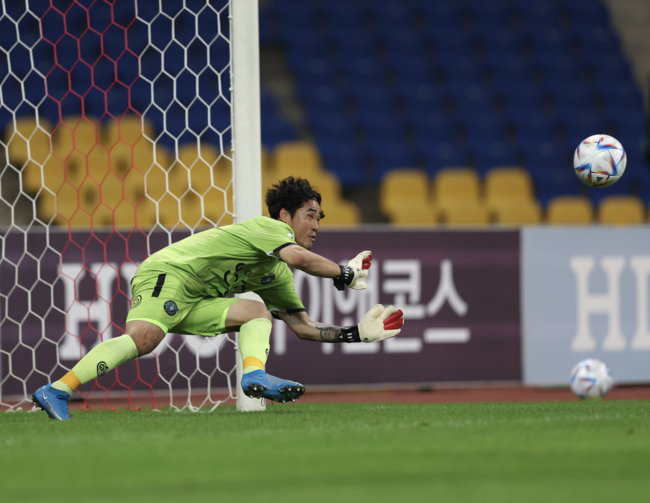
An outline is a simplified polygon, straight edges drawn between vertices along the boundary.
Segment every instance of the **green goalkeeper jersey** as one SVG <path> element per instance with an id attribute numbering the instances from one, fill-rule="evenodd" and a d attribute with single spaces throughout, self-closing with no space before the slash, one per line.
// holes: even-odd
<path id="1" fill-rule="evenodd" d="M 136 275 L 145 270 L 153 269 L 171 274 L 183 280 L 185 289 L 191 296 L 206 297 L 224 297 L 234 293 L 255 292 L 261 297 L 269 309 L 292 312 L 301 311 L 305 308 L 295 292 L 292 272 L 286 264 L 279 259 L 278 252 L 284 247 L 296 244 L 292 228 L 281 221 L 265 217 L 257 217 L 241 223 L 215 228 L 192 235 L 153 254 L 142 263 Z"/>

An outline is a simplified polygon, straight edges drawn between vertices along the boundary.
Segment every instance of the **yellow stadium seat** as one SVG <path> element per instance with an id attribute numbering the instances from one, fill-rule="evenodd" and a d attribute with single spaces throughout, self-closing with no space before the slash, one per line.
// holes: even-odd
<path id="1" fill-rule="evenodd" d="M 450 204 L 454 205 L 458 202 L 478 202 L 480 193 L 480 181 L 477 172 L 471 168 L 458 167 L 443 169 L 436 174 L 433 184 L 434 203 L 441 208 Z"/>
<path id="2" fill-rule="evenodd" d="M 498 206 L 492 208 L 495 221 L 500 224 L 507 225 L 530 225 L 539 224 L 542 219 L 542 214 L 540 205 L 536 200 L 530 199 L 528 200 L 513 200 L 508 202 L 501 201 Z"/>
<path id="3" fill-rule="evenodd" d="M 393 209 L 388 215 L 391 224 L 400 226 L 417 225 L 433 225 L 438 223 L 437 213 L 428 201 L 420 204 L 408 204 L 401 206 L 403 207 Z"/>
<path id="4" fill-rule="evenodd" d="M 324 200 L 322 210 L 326 216 L 320 221 L 320 226 L 324 228 L 339 226 L 349 226 L 361 224 L 361 216 L 360 211 L 356 204 L 350 201 L 340 199 L 340 200 L 328 203 Z"/>
<path id="5" fill-rule="evenodd" d="M 496 168 L 491 170 L 486 174 L 484 186 L 485 188 L 485 198 L 488 208 L 496 208 L 502 205 L 508 206 L 514 201 L 528 201 L 534 199 L 533 186 L 530 176 L 526 170 L 512 167 L 514 168 Z"/>
<path id="6" fill-rule="evenodd" d="M 642 224 L 644 220 L 644 206 L 641 200 L 635 196 L 607 196 L 601 201 L 598 211 L 598 219 L 599 223 L 609 225 L 627 225 Z"/>
<path id="7" fill-rule="evenodd" d="M 429 181 L 426 172 L 418 169 L 400 169 L 390 171 L 383 177 L 380 188 L 379 201 L 380 210 L 388 217 L 401 211 L 404 207 L 409 205 L 415 207 L 415 212 L 428 205 L 429 197 Z"/>
<path id="8" fill-rule="evenodd" d="M 86 155 L 99 143 L 100 131 L 100 127 L 93 118 L 86 116 L 66 116 L 53 132 L 53 150 L 56 155 L 65 160 L 74 150 Z"/>
<path id="9" fill-rule="evenodd" d="M 547 210 L 547 223 L 554 225 L 568 225 L 572 224 L 579 225 L 590 225 L 593 221 L 593 206 L 588 198 L 580 196 L 560 196 L 554 198 L 549 202 Z"/>
<path id="10" fill-rule="evenodd" d="M 450 226 L 462 226 L 475 225 L 482 226 L 489 223 L 489 212 L 483 203 L 477 200 L 470 200 L 464 201 L 460 200 L 455 202 L 448 201 L 442 206 L 437 208 L 437 212 L 439 216 L 440 221 Z"/>
<path id="11" fill-rule="evenodd" d="M 38 121 L 33 117 L 18 118 L 7 126 L 4 136 L 4 141 L 7 146 L 7 163 L 21 170 L 23 186 L 29 192 L 36 193 L 42 187 L 42 169 L 51 153 L 51 145 L 50 141 L 51 127 L 50 123 L 44 119 Z"/>
<path id="12" fill-rule="evenodd" d="M 290 142 L 284 142 L 277 145 L 274 152 L 274 156 L 275 172 L 278 179 L 283 179 L 289 176 L 300 177 L 308 179 L 314 174 L 322 170 L 322 164 L 320 154 L 317 148 L 313 143 L 306 141 L 294 141 Z"/>
<path id="13" fill-rule="evenodd" d="M 101 136 L 102 144 L 109 148 L 116 143 L 120 141 L 132 146 L 136 144 L 143 135 L 150 140 L 155 140 L 155 131 L 151 122 L 136 114 L 130 114 L 123 117 L 119 120 L 110 120 L 104 127 Z"/>
<path id="14" fill-rule="evenodd" d="M 310 183 L 315 190 L 320 193 L 324 205 L 329 201 L 338 201 L 342 199 L 342 192 L 340 182 L 338 178 L 334 173 L 327 171 L 322 171 L 310 178 Z"/>
<path id="15" fill-rule="evenodd" d="M 8 157 L 7 162 L 17 168 L 21 167 L 29 160 L 41 165 L 45 162 L 51 151 L 50 143 L 51 125 L 47 120 L 41 119 L 37 121 L 35 117 L 25 117 L 21 118 L 16 118 L 15 122 L 9 123 L 5 130 L 4 142 L 7 147 L 7 151 Z"/>

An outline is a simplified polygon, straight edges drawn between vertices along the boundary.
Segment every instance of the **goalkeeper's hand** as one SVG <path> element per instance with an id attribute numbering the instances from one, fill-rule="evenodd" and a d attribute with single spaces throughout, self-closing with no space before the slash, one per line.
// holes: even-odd
<path id="1" fill-rule="evenodd" d="M 366 289 L 367 286 L 365 281 L 359 281 L 360 278 L 364 278 L 368 276 L 368 270 L 371 265 L 372 256 L 370 251 L 364 251 L 348 262 L 346 266 L 340 266 L 341 270 L 341 274 L 334 279 L 334 284 L 338 291 L 344 290 L 346 284 L 350 288 L 358 290 Z"/>
<path id="2" fill-rule="evenodd" d="M 383 340 L 395 336 L 399 334 L 404 323 L 403 313 L 392 305 L 385 309 L 381 303 L 373 307 L 362 319 L 358 326 L 359 331 L 359 335 L 361 342 L 371 342 Z"/>

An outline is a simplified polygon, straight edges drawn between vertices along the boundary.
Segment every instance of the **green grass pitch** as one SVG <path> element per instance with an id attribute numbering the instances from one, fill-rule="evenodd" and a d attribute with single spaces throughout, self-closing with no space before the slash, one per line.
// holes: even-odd
<path id="1" fill-rule="evenodd" d="M 266 413 L 239 413 L 229 406 L 210 413 L 142 412 L 77 412 L 75 422 L 50 421 L 44 413 L 0 413 L 0 501 L 112 501 L 185 501 L 337 502 L 420 501 L 453 502 L 537 502 L 618 501 L 625 502 L 648 501 L 650 490 L 650 401 L 577 403 L 499 404 L 376 404 L 268 405 Z"/>

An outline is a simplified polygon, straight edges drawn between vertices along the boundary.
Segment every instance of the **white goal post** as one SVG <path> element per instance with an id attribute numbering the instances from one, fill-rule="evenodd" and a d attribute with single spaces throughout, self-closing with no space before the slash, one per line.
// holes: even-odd
<path id="1" fill-rule="evenodd" d="M 232 142 L 235 222 L 240 222 L 262 215 L 261 138 L 259 49 L 258 0 L 231 0 L 231 28 L 232 38 L 231 79 L 233 91 L 232 121 L 233 129 Z M 241 411 L 257 411 L 266 409 L 262 399 L 252 399 L 245 396 L 240 384 L 243 371 L 242 359 L 237 347 L 237 409 Z M 248 293 L 239 296 L 260 301 L 258 296 Z"/>

